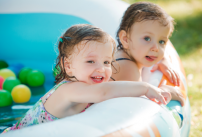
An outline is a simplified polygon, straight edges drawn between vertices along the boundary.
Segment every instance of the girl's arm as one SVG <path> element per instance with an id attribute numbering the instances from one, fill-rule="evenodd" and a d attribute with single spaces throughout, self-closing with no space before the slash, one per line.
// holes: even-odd
<path id="1" fill-rule="evenodd" d="M 116 81 L 114 82 L 102 82 L 104 83 L 90 85 L 82 82 L 76 82 L 68 83 L 61 85 L 60 90 L 61 91 L 63 91 L 64 95 L 68 100 L 72 102 L 85 103 L 97 103 L 108 99 L 120 97 L 139 97 L 143 95 L 147 96 L 150 99 L 156 99 L 161 102 L 161 103 L 166 104 L 164 97 L 170 97 L 170 93 L 166 92 L 163 95 L 160 93 L 165 92 L 160 89 L 145 82 L 140 82 L 120 81 Z"/>

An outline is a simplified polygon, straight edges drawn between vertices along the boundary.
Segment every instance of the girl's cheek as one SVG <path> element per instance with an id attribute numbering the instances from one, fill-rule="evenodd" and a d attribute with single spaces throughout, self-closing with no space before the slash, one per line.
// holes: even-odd
<path id="1" fill-rule="evenodd" d="M 112 69 L 110 67 L 109 72 L 109 77 L 113 76 L 112 75 Z"/>
<path id="2" fill-rule="evenodd" d="M 112 70 L 111 67 L 107 67 L 109 68 L 106 68 L 106 75 L 108 80 L 109 80 L 112 74 Z"/>
<path id="3" fill-rule="evenodd" d="M 165 47 L 164 47 L 160 48 L 161 55 L 162 53 L 164 56 L 165 52 Z"/>
<path id="4" fill-rule="evenodd" d="M 165 51 L 166 50 L 162 49 L 160 51 L 159 57 L 159 61 L 164 57 Z"/>

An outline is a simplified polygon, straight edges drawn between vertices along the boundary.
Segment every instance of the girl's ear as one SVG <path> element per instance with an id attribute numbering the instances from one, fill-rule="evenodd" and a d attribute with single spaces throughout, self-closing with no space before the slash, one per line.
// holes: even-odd
<path id="1" fill-rule="evenodd" d="M 71 69 L 71 64 L 69 59 L 65 57 L 64 60 L 64 66 L 63 66 L 65 69 L 66 72 L 70 77 L 72 72 Z"/>
<path id="2" fill-rule="evenodd" d="M 126 31 L 125 30 L 121 30 L 119 33 L 119 37 L 120 41 L 125 49 L 128 49 L 129 47 L 129 42 Z"/>

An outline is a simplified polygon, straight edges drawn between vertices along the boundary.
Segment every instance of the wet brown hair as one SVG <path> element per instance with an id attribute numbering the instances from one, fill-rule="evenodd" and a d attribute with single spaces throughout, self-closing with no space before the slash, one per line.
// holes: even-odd
<path id="1" fill-rule="evenodd" d="M 114 58 L 114 54 L 116 49 L 116 44 L 113 38 L 108 34 L 99 28 L 96 27 L 88 24 L 78 24 L 80 25 L 75 25 L 70 27 L 62 36 L 58 41 L 59 41 L 58 46 L 59 54 L 56 61 L 56 65 L 55 67 L 58 73 L 55 77 L 55 83 L 58 83 L 65 79 L 70 80 L 70 82 L 72 78 L 74 78 L 78 81 L 75 76 L 71 76 L 67 75 L 64 66 L 64 59 L 66 58 L 70 58 L 70 57 L 74 51 L 75 46 L 79 47 L 78 46 L 81 42 L 85 41 L 85 44 L 90 41 L 95 41 L 99 42 L 104 43 L 107 41 L 105 40 L 110 40 L 112 42 L 114 50 L 113 48 L 113 52 L 112 55 Z"/>
<path id="2" fill-rule="evenodd" d="M 127 34 L 129 33 L 132 26 L 135 22 L 139 22 L 147 20 L 158 20 L 161 25 L 165 26 L 169 25 L 170 29 L 170 35 L 171 35 L 174 29 L 174 19 L 170 16 L 159 6 L 155 4 L 148 2 L 138 2 L 129 6 L 127 10 L 125 12 L 123 17 L 122 18 L 121 23 L 117 32 L 116 38 L 118 42 L 118 44 L 117 49 L 121 49 L 124 50 L 124 46 L 123 48 L 121 41 L 119 39 L 119 34 L 121 30 L 124 30 Z"/>

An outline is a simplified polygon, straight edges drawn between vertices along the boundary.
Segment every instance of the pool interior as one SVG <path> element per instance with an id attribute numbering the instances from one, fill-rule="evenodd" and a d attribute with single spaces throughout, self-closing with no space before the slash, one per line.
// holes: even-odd
<path id="1" fill-rule="evenodd" d="M 35 87 L 29 87 L 31 90 L 31 97 L 29 101 L 25 103 L 17 103 L 13 102 L 12 106 L 0 107 L 0 133 L 4 131 L 3 130 L 14 125 L 28 110 L 30 108 L 47 92 L 54 86 L 54 77 L 53 73 L 44 73 L 46 79 L 44 84 L 43 86 Z"/>

